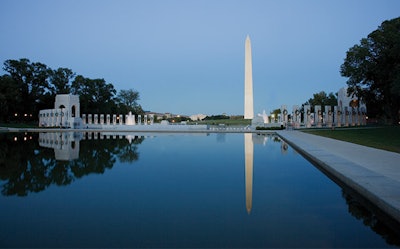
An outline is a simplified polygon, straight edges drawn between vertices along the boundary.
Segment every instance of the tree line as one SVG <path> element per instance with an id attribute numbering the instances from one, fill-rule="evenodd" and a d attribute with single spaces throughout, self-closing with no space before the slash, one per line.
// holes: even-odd
<path id="1" fill-rule="evenodd" d="M 144 114 L 142 107 L 137 103 L 140 98 L 139 92 L 132 89 L 117 92 L 112 83 L 108 83 L 103 79 L 93 79 L 78 75 L 68 68 L 59 68 L 54 70 L 42 63 L 38 62 L 31 62 L 29 59 L 24 58 L 17 60 L 5 60 L 3 70 L 8 73 L 0 76 L 0 122 L 25 121 L 34 121 L 38 120 L 38 114 L 41 109 L 53 109 L 56 94 L 75 94 L 80 96 L 81 113 L 127 113 L 130 111 L 134 114 Z"/>
<path id="2" fill-rule="evenodd" d="M 376 30 L 370 33 L 367 37 L 360 40 L 360 43 L 355 45 L 348 50 L 343 64 L 341 65 L 340 72 L 342 76 L 347 77 L 348 93 L 363 99 L 366 103 L 369 116 L 373 115 L 387 123 L 399 124 L 400 118 L 400 17 L 384 21 Z"/>

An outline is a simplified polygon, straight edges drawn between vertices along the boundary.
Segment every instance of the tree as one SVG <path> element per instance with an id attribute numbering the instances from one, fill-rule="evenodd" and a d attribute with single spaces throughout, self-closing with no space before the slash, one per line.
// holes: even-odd
<path id="1" fill-rule="evenodd" d="M 321 92 L 313 94 L 313 97 L 311 98 L 306 102 L 302 105 L 310 105 L 313 107 L 316 105 L 320 105 L 322 110 L 324 110 L 325 106 L 333 106 L 337 105 L 337 98 L 334 93 L 330 92 L 327 96 L 326 92 L 322 91 Z"/>
<path id="2" fill-rule="evenodd" d="M 117 97 L 117 101 L 119 104 L 119 108 L 121 111 L 125 111 L 127 114 L 130 110 L 133 114 L 139 114 L 141 113 L 137 113 L 139 105 L 138 105 L 137 101 L 140 99 L 139 92 L 136 91 L 132 89 L 128 89 L 130 90 L 121 90 L 118 95 Z"/>
<path id="3" fill-rule="evenodd" d="M 77 75 L 72 83 L 71 89 L 73 94 L 80 95 L 81 113 L 110 113 L 116 110 L 115 105 L 115 97 L 116 91 L 113 85 L 106 83 L 104 79 L 92 79 L 86 78 L 81 75 Z"/>
<path id="4" fill-rule="evenodd" d="M 49 70 L 50 78 L 50 87 L 52 94 L 52 95 L 61 94 L 69 94 L 71 91 L 71 80 L 73 80 L 75 76 L 75 74 L 71 69 L 65 68 L 59 68 L 56 70 Z"/>
<path id="5" fill-rule="evenodd" d="M 20 95 L 23 101 L 19 103 L 19 114 L 26 114 L 34 118 L 36 118 L 38 114 L 41 107 L 46 106 L 45 99 L 45 95 L 48 91 L 48 86 L 49 68 L 44 64 L 39 62 L 31 63 L 28 59 L 24 58 L 19 60 L 5 60 L 3 69 L 10 74 L 11 77 L 15 82 L 19 90 Z"/>
<path id="6" fill-rule="evenodd" d="M 377 105 L 381 107 L 380 112 L 383 116 L 390 119 L 393 123 L 398 124 L 400 112 L 400 17 L 390 20 L 384 21 L 376 30 L 372 32 L 365 38 L 361 39 L 360 44 L 352 46 L 347 52 L 345 60 L 340 69 L 341 75 L 349 78 L 347 82 L 349 94 L 353 94 L 367 103 L 368 110 L 374 110 L 370 108 L 371 104 Z"/>
<path id="7" fill-rule="evenodd" d="M 275 109 L 270 113 L 276 116 L 274 117 L 277 117 L 279 113 L 280 115 L 281 113 L 281 109 Z"/>
<path id="8" fill-rule="evenodd" d="M 8 75 L 2 75 L 4 76 L 0 76 L 0 121 L 10 121 L 10 119 L 14 117 L 14 114 L 19 112 L 20 110 L 18 108 L 21 103 L 22 105 L 22 99 L 18 86 L 12 77 Z"/>
<path id="9" fill-rule="evenodd" d="M 29 59 L 24 58 L 17 60 L 5 60 L 3 68 L 8 74 L 0 76 L 0 120 L 9 122 L 14 119 L 19 120 L 37 120 L 39 111 L 43 109 L 49 109 L 53 107 L 56 94 L 75 94 L 80 96 L 81 108 L 81 113 L 127 113 L 131 111 L 136 115 L 144 113 L 143 109 L 137 102 L 139 99 L 139 92 L 132 90 L 122 90 L 116 99 L 116 91 L 112 83 L 108 83 L 103 79 L 92 79 L 79 75 L 75 77 L 75 73 L 71 69 L 65 68 L 60 68 L 53 70 L 42 63 L 38 62 L 30 62 Z"/>

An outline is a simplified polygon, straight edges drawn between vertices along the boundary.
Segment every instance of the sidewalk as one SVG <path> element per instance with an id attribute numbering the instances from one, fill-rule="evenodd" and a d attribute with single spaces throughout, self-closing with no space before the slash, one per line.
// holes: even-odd
<path id="1" fill-rule="evenodd" d="M 400 223 L 400 154 L 368 147 L 324 137 L 305 133 L 298 131 L 277 131 L 277 134 L 293 147 L 304 155 L 310 158 L 328 172 L 359 193 Z"/>

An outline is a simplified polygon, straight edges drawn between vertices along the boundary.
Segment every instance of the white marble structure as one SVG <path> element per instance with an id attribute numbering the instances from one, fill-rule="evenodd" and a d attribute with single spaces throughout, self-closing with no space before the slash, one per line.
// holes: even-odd
<path id="1" fill-rule="evenodd" d="M 127 116 L 126 114 L 125 124 L 128 125 L 134 125 L 136 124 L 135 119 L 135 115 L 132 115 L 132 114 L 130 111 Z"/>
<path id="2" fill-rule="evenodd" d="M 367 110 L 365 102 L 361 100 L 355 96 L 352 96 L 348 94 L 347 93 L 348 87 L 344 87 L 338 90 L 338 109 L 343 112 L 342 113 L 342 123 L 346 126 L 352 125 L 352 126 L 364 124 L 365 126 L 366 122 L 362 122 L 366 114 Z M 347 108 L 347 113 L 346 111 Z"/>
<path id="3" fill-rule="evenodd" d="M 111 118 L 110 114 L 107 114 L 106 117 L 106 124 L 109 125 L 111 124 Z"/>
<path id="4" fill-rule="evenodd" d="M 324 123 L 325 123 L 327 127 L 332 127 L 333 121 L 333 115 L 332 111 L 331 106 L 325 106 L 325 114 Z"/>
<path id="5" fill-rule="evenodd" d="M 153 125 L 154 123 L 154 114 L 150 114 L 149 117 L 150 115 L 150 125 Z"/>
<path id="6" fill-rule="evenodd" d="M 341 127 L 342 121 L 341 123 L 342 117 L 342 111 L 337 107 L 339 106 L 334 106 L 334 118 L 335 126 L 337 127 Z"/>
<path id="7" fill-rule="evenodd" d="M 253 119 L 254 115 L 253 104 L 253 89 L 252 68 L 252 59 L 251 48 L 251 44 L 249 36 L 247 36 L 245 43 L 245 74 L 244 105 L 244 119 Z"/>
<path id="8" fill-rule="evenodd" d="M 300 128 L 301 118 L 301 114 L 299 108 L 299 106 L 298 105 L 294 105 L 292 111 L 293 109 L 293 111 L 292 115 L 293 113 L 292 121 L 295 128 Z"/>
<path id="9" fill-rule="evenodd" d="M 305 126 L 307 127 L 305 128 L 310 128 L 312 124 L 311 123 L 311 109 L 310 105 L 304 105 L 304 121 L 303 121 Z"/>
<path id="10" fill-rule="evenodd" d="M 63 127 L 80 128 L 82 124 L 82 120 L 80 117 L 80 104 L 78 95 L 65 94 L 56 95 L 54 106 L 54 109 L 40 110 L 39 115 L 39 127 Z"/>
<path id="11" fill-rule="evenodd" d="M 344 118 L 344 126 L 347 127 L 349 126 L 349 120 L 350 114 L 349 107 L 346 106 L 345 105 L 343 114 Z"/>
<path id="12" fill-rule="evenodd" d="M 251 121 L 251 126 L 254 127 L 265 127 L 265 122 L 262 116 L 255 116 Z"/>
<path id="13" fill-rule="evenodd" d="M 281 119 L 280 122 L 281 122 L 285 125 L 287 124 L 288 120 L 288 113 L 287 106 L 285 105 L 281 105 L 281 109 L 280 107 L 281 113 L 281 117 L 280 115 Z"/>
<path id="14" fill-rule="evenodd" d="M 316 126 L 318 127 L 322 127 L 322 112 L 321 107 L 320 105 L 316 105 L 314 106 L 315 118 Z"/>
<path id="15" fill-rule="evenodd" d="M 265 124 L 269 124 L 269 119 L 268 115 L 267 115 L 265 110 L 264 109 L 262 114 L 258 114 L 258 116 L 263 118 L 264 125 Z"/>

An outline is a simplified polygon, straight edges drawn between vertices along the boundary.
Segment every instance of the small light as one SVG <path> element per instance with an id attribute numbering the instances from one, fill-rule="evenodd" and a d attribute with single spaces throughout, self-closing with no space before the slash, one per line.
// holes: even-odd
<path id="1" fill-rule="evenodd" d="M 18 140 L 17 137 L 14 137 L 14 141 L 17 141 Z"/>

